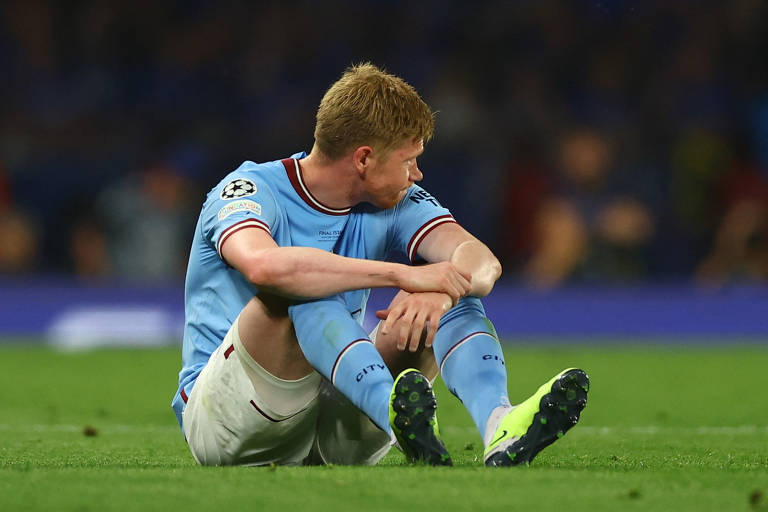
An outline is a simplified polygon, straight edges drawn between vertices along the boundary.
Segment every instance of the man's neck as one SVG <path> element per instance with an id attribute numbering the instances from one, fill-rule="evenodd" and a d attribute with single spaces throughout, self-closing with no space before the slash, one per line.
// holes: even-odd
<path id="1" fill-rule="evenodd" d="M 301 175 L 304 183 L 314 198 L 329 208 L 342 209 L 354 206 L 360 202 L 357 181 L 357 174 L 352 164 L 345 159 L 332 161 L 313 148 L 312 152 L 299 162 L 301 169 Z"/>

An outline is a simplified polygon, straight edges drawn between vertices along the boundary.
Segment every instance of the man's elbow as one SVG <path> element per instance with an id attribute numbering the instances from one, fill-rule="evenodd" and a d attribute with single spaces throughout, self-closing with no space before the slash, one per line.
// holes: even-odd
<path id="1" fill-rule="evenodd" d="M 492 283 L 493 285 L 501 277 L 502 273 L 502 267 L 500 262 L 495 256 L 491 265 Z"/>
<path id="2" fill-rule="evenodd" d="M 269 261 L 265 255 L 255 254 L 248 258 L 239 270 L 250 283 L 259 288 L 272 289 L 279 285 L 280 277 L 281 273 L 279 267 L 279 262 Z"/>
<path id="3" fill-rule="evenodd" d="M 480 297 L 484 297 L 490 294 L 493 289 L 495 284 L 502 274 L 502 267 L 499 261 L 495 257 L 486 264 L 482 272 L 477 275 L 473 275 L 472 285 L 473 289 L 473 295 Z"/>

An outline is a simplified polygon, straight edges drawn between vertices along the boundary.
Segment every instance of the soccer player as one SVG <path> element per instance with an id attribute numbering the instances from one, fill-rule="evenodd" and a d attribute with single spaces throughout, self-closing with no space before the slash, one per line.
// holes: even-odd
<path id="1" fill-rule="evenodd" d="M 172 405 L 196 461 L 208 465 L 321 464 L 375 464 L 396 440 L 410 461 L 452 464 L 436 425 L 436 401 L 430 385 L 439 371 L 451 391 L 463 401 L 483 437 L 487 466 L 506 466 L 527 462 L 576 423 L 586 402 L 588 379 L 583 370 L 569 369 L 558 374 L 516 408 L 508 402 L 505 362 L 496 334 L 478 298 L 489 294 L 502 269 L 489 249 L 461 227 L 434 197 L 414 183 L 423 178 L 416 162 L 433 132 L 433 113 L 410 85 L 368 63 L 350 68 L 325 94 L 318 109 L 313 150 L 264 164 L 246 162 L 222 180 L 207 196 L 195 231 L 185 286 L 186 317 L 179 387 Z M 385 311 L 376 312 L 383 321 L 369 336 L 361 327 L 369 292 L 374 286 L 402 289 Z M 423 266 L 384 262 L 389 254 L 399 252 Z"/>

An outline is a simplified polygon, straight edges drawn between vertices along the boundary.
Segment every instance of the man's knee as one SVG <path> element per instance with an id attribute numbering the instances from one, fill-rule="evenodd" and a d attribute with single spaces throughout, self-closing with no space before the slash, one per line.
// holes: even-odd
<path id="1" fill-rule="evenodd" d="M 385 363 L 394 377 L 398 375 L 404 370 L 410 368 L 415 368 L 422 372 L 432 382 L 437 374 L 437 369 L 432 348 L 425 345 L 426 332 L 422 334 L 417 350 L 413 352 L 409 350 L 399 350 L 397 347 L 397 336 L 393 331 L 385 335 L 379 331 L 380 322 L 371 334 L 371 338 Z"/>

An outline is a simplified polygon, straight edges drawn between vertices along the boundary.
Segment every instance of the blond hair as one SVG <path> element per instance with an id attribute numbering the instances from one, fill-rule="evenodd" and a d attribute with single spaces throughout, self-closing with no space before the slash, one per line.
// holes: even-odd
<path id="1" fill-rule="evenodd" d="M 339 80 L 328 89 L 320 103 L 316 116 L 315 143 L 323 154 L 333 160 L 338 160 L 351 150 L 362 145 L 369 145 L 384 155 L 404 142 L 421 139 L 426 143 L 434 133 L 434 118 L 432 112 L 413 87 L 398 77 L 388 73 L 368 62 L 348 68 Z"/>

